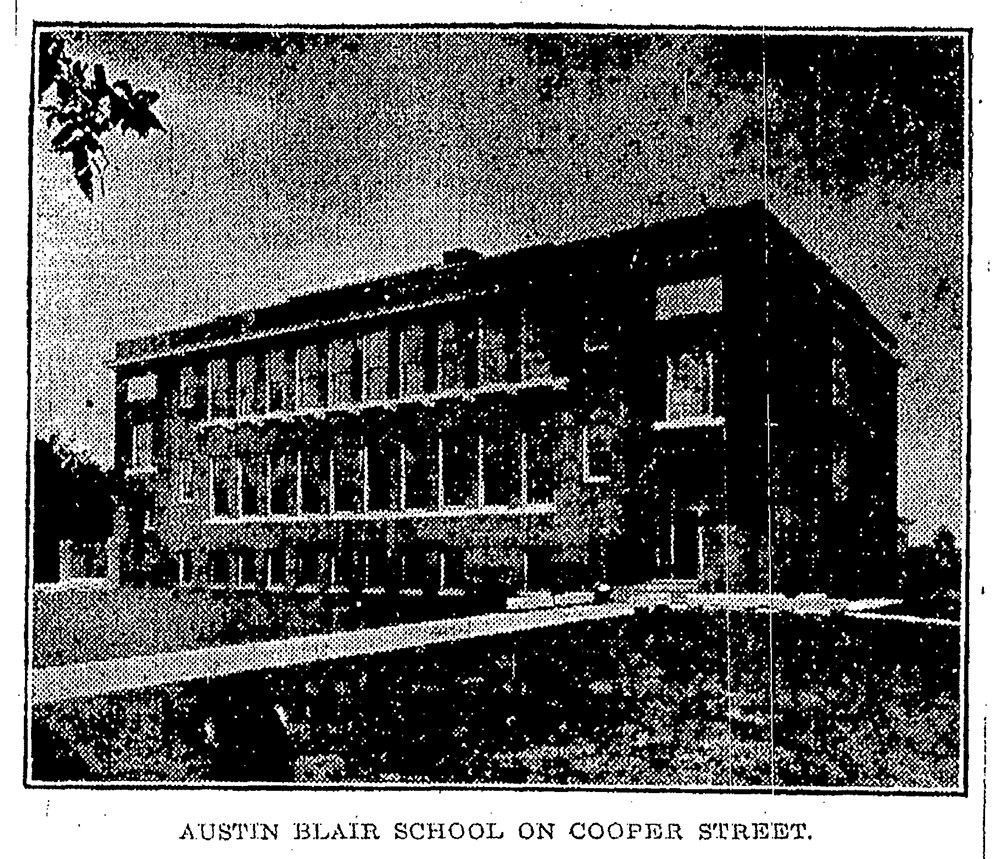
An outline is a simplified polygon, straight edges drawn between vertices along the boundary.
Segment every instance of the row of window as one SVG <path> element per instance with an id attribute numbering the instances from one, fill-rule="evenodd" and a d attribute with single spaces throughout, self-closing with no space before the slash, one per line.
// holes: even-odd
<path id="1" fill-rule="evenodd" d="M 213 550 L 208 553 L 203 580 L 208 586 L 250 589 L 290 589 L 321 592 L 327 591 L 394 590 L 428 593 L 462 593 L 468 586 L 465 552 L 459 549 L 440 550 L 412 549 L 395 559 L 389 559 L 385 552 L 360 546 L 337 549 L 327 544 L 305 545 L 258 550 L 246 547 L 233 550 Z M 185 550 L 178 556 L 180 584 L 189 585 L 196 582 L 193 551 Z"/>
<path id="2" fill-rule="evenodd" d="M 551 335 L 542 327 L 523 318 L 513 323 L 476 319 L 464 321 L 448 320 L 432 325 L 414 325 L 398 330 L 379 330 L 364 335 L 240 356 L 215 358 L 207 363 L 208 417 L 227 418 L 321 408 L 365 401 L 375 401 L 498 384 L 545 379 L 551 377 Z M 178 403 L 182 409 L 198 408 L 205 379 L 196 367 L 188 365 L 181 369 Z"/>
<path id="3" fill-rule="evenodd" d="M 530 432 L 502 427 L 480 435 L 452 432 L 404 442 L 386 439 L 381 444 L 362 444 L 361 440 L 347 440 L 336 446 L 312 450 L 275 452 L 269 455 L 212 458 L 210 462 L 211 514 L 218 519 L 264 516 L 298 516 L 409 510 L 444 510 L 458 508 L 514 508 L 553 502 L 555 481 L 555 436 L 552 422 L 544 422 Z M 193 500 L 196 490 L 191 461 L 181 463 L 180 489 L 183 499 Z"/>

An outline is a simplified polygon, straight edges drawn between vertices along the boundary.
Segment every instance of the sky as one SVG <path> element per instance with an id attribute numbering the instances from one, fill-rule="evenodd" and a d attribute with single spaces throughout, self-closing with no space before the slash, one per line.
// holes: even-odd
<path id="1" fill-rule="evenodd" d="M 719 72 L 710 60 L 730 45 L 714 36 L 663 32 L 577 35 L 489 31 L 357 31 L 265 36 L 254 34 L 134 30 L 64 32 L 68 54 L 161 94 L 155 109 L 167 131 L 142 139 L 115 131 L 105 139 L 109 165 L 92 203 L 76 187 L 67 157 L 52 152 L 43 113 L 36 110 L 33 127 L 33 407 L 35 436 L 55 432 L 109 466 L 113 423 L 113 375 L 107 364 L 117 340 L 191 323 L 342 283 L 439 262 L 444 249 L 468 246 L 489 255 L 540 242 L 561 242 L 765 197 L 772 212 L 861 294 L 872 311 L 900 339 L 899 513 L 913 521 L 911 542 L 925 542 L 942 524 L 963 534 L 962 450 L 964 293 L 964 178 L 953 165 L 907 174 L 862 175 L 850 188 L 823 182 L 816 171 L 770 168 L 757 137 L 741 148 L 732 142 L 749 123 L 784 134 L 780 79 L 768 84 L 772 118 L 765 123 L 763 91 Z M 902 68 L 871 98 L 905 101 L 925 67 Z M 917 159 L 943 143 L 918 109 L 909 134 L 927 137 Z M 852 97 L 850 77 L 828 79 L 818 98 Z M 785 168 L 797 157 L 795 146 L 786 146 Z"/>

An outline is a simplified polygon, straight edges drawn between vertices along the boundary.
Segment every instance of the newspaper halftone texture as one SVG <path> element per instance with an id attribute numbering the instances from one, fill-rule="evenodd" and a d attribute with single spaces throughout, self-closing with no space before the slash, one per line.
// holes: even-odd
<path id="1" fill-rule="evenodd" d="M 27 784 L 584 787 L 619 789 L 960 792 L 964 790 L 963 659 L 967 530 L 966 33 L 682 33 L 669 30 L 116 28 L 37 27 L 32 127 L 30 642 Z"/>

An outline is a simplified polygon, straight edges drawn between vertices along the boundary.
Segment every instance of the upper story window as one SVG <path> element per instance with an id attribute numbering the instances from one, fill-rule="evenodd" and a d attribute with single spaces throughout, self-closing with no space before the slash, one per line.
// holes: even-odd
<path id="1" fill-rule="evenodd" d="M 272 453 L 270 458 L 269 469 L 270 513 L 276 515 L 296 515 L 298 511 L 298 456 L 292 452 Z"/>
<path id="2" fill-rule="evenodd" d="M 149 469 L 153 467 L 153 424 L 149 422 L 143 422 L 132 425 L 132 437 L 131 466 L 135 469 Z"/>
<path id="3" fill-rule="evenodd" d="M 152 400 L 156 397 L 157 389 L 157 378 L 155 374 L 151 373 L 147 373 L 143 375 L 134 377 L 128 379 L 126 385 L 126 397 L 129 402 L 147 402 Z"/>
<path id="4" fill-rule="evenodd" d="M 353 339 L 335 339 L 329 345 L 329 403 L 334 404 L 351 402 L 356 400 L 355 372 L 357 345 Z"/>
<path id="5" fill-rule="evenodd" d="M 198 405 L 198 396 L 204 380 L 202 373 L 192 365 L 181 366 L 179 377 L 179 409 L 192 409 Z"/>
<path id="6" fill-rule="evenodd" d="M 212 516 L 229 518 L 234 516 L 236 511 L 236 473 L 233 459 L 226 457 L 219 457 L 211 459 L 211 480 Z"/>
<path id="7" fill-rule="evenodd" d="M 712 416 L 714 405 L 714 357 L 711 352 L 701 351 L 694 351 L 667 358 L 666 370 L 666 421 L 675 421 Z"/>
<path id="8" fill-rule="evenodd" d="M 411 326 L 401 331 L 400 342 L 400 395 L 405 397 L 422 394 L 425 390 L 426 376 L 426 333 L 424 328 L 420 326 Z"/>
<path id="9" fill-rule="evenodd" d="M 260 516 L 267 513 L 267 471 L 265 459 L 261 456 L 250 456 L 243 458 L 240 462 L 240 508 L 242 516 Z"/>
<path id="10" fill-rule="evenodd" d="M 210 417 L 217 418 L 233 417 L 235 413 L 234 383 L 232 362 L 226 358 L 220 358 L 209 361 L 208 372 Z"/>
<path id="11" fill-rule="evenodd" d="M 311 344 L 299 348 L 297 353 L 298 407 L 304 409 L 322 408 L 328 405 L 328 386 L 329 378 L 326 371 L 327 359 L 327 348 L 325 344 Z"/>
<path id="12" fill-rule="evenodd" d="M 403 484 L 404 488 L 403 505 L 404 509 L 436 509 L 438 504 L 438 449 L 436 437 L 432 437 L 430 433 L 414 430 L 409 435 L 403 447 Z"/>
<path id="13" fill-rule="evenodd" d="M 261 414 L 265 411 L 266 395 L 266 375 L 263 355 L 244 355 L 238 359 L 236 367 L 237 415 L 241 417 L 257 414 Z"/>
<path id="14" fill-rule="evenodd" d="M 329 450 L 321 449 L 303 451 L 300 455 L 301 481 L 301 506 L 303 514 L 325 514 L 329 513 L 331 466 L 331 459 Z"/>
<path id="15" fill-rule="evenodd" d="M 267 353 L 266 363 L 267 383 L 267 410 L 271 412 L 295 410 L 295 356 L 293 350 L 287 349 L 277 349 Z"/>
<path id="16" fill-rule="evenodd" d="M 461 333 L 458 326 L 454 320 L 447 320 L 440 325 L 438 333 L 438 390 L 448 390 L 462 387 L 461 358 Z"/>
<path id="17" fill-rule="evenodd" d="M 556 436 L 554 420 L 548 419 L 541 422 L 530 431 L 526 431 L 524 436 L 525 458 L 526 500 L 529 504 L 553 503 L 555 487 L 555 458 Z"/>
<path id="18" fill-rule="evenodd" d="M 833 383 L 832 398 L 834 406 L 848 404 L 848 381 L 845 360 L 845 349 L 843 341 L 835 335 L 832 342 L 833 350 L 832 371 Z"/>
<path id="19" fill-rule="evenodd" d="M 520 444 L 520 434 L 506 414 L 501 414 L 489 426 L 484 427 L 482 436 L 481 467 L 483 500 L 484 506 L 497 506 L 506 507 L 517 506 L 521 503 L 522 493 L 522 468 Z"/>
<path id="20" fill-rule="evenodd" d="M 551 362 L 552 332 L 550 328 L 530 319 L 525 318 L 522 330 L 523 366 L 523 377 L 525 381 L 540 380 L 550 378 L 552 373 Z"/>
<path id="21" fill-rule="evenodd" d="M 507 379 L 509 357 L 507 339 L 507 331 L 503 325 L 493 321 L 485 319 L 481 321 L 479 343 L 479 385 L 486 385 L 502 383 Z"/>
<path id="22" fill-rule="evenodd" d="M 441 447 L 441 474 L 443 503 L 445 507 L 470 507 L 476 505 L 476 490 L 478 475 L 478 437 L 458 429 L 449 431 L 442 436 Z"/>
<path id="23" fill-rule="evenodd" d="M 389 367 L 389 337 L 387 331 L 381 330 L 364 335 L 361 340 L 363 377 L 362 382 L 362 396 L 364 400 L 384 400 L 388 398 Z"/>

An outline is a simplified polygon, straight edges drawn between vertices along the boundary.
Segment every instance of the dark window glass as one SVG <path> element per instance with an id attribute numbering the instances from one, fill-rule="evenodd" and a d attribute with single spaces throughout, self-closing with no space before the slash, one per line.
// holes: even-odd
<path id="1" fill-rule="evenodd" d="M 441 572 L 440 587 L 441 591 L 456 590 L 464 590 L 467 582 L 467 574 L 465 560 L 465 552 L 461 550 L 445 550 L 441 555 Z"/>
<path id="2" fill-rule="evenodd" d="M 444 502 L 445 506 L 454 507 L 464 507 L 475 506 L 478 464 L 478 438 L 474 435 L 453 430 L 445 434 L 442 443 L 442 475 Z"/>
<path id="3" fill-rule="evenodd" d="M 325 514 L 329 512 L 330 485 L 330 455 L 327 450 L 305 451 L 301 456 L 302 482 L 302 513 Z"/>
<path id="4" fill-rule="evenodd" d="M 522 331 L 523 357 L 522 369 L 524 381 L 547 379 L 551 377 L 551 347 L 552 333 L 550 328 L 530 319 L 525 319 Z"/>
<path id="5" fill-rule="evenodd" d="M 241 498 L 241 513 L 245 516 L 257 516 L 266 514 L 266 467 L 263 457 L 248 457 L 242 461 Z"/>
<path id="6" fill-rule="evenodd" d="M 228 458 L 216 458 L 211 461 L 212 471 L 212 493 L 213 515 L 217 517 L 232 517 L 235 512 L 236 476 L 233 459 Z"/>
<path id="7" fill-rule="evenodd" d="M 356 361 L 355 356 L 357 348 L 355 341 L 348 339 L 339 339 L 331 342 L 329 348 L 329 401 L 331 405 L 341 403 L 352 402 L 356 400 L 356 386 L 354 381 Z"/>
<path id="8" fill-rule="evenodd" d="M 237 587 L 254 589 L 261 587 L 263 571 L 257 561 L 257 553 L 251 548 L 243 548 L 237 554 Z"/>
<path id="9" fill-rule="evenodd" d="M 433 593 L 437 591 L 440 585 L 440 556 L 438 552 L 418 548 L 407 551 L 402 560 L 401 583 L 401 589 L 419 590 Z"/>
<path id="10" fill-rule="evenodd" d="M 240 357 L 237 363 L 237 415 L 244 416 L 263 413 L 265 403 L 266 377 L 263 357 L 259 355 L 246 355 Z"/>
<path id="11" fill-rule="evenodd" d="M 526 478 L 527 484 L 527 500 L 529 504 L 549 503 L 554 500 L 555 476 L 555 428 L 552 420 L 545 420 L 537 427 L 525 433 Z"/>
<path id="12" fill-rule="evenodd" d="M 400 486 L 400 453 L 398 444 L 390 439 L 382 439 L 368 446 L 368 510 L 397 510 Z"/>
<path id="13" fill-rule="evenodd" d="M 437 482 L 438 460 L 437 442 L 429 433 L 419 434 L 415 432 L 407 441 L 404 447 L 405 508 L 410 509 L 436 509 L 438 505 L 438 487 Z"/>
<path id="14" fill-rule="evenodd" d="M 288 567 L 285 547 L 280 546 L 268 550 L 267 555 L 267 583 L 269 588 L 283 588 L 288 586 Z"/>
<path id="15" fill-rule="evenodd" d="M 209 552 L 207 565 L 208 567 L 208 580 L 210 585 L 217 586 L 226 586 L 230 584 L 231 576 L 232 558 L 228 552 L 220 550 Z"/>
<path id="16" fill-rule="evenodd" d="M 483 430 L 483 458 L 482 467 L 484 503 L 489 506 L 517 506 L 521 499 L 521 459 L 518 435 L 511 422 L 502 418 L 494 425 Z"/>
<path id="17" fill-rule="evenodd" d="M 275 515 L 295 515 L 298 511 L 297 462 L 296 454 L 288 452 L 272 454 L 270 464 L 270 512 Z"/>
<path id="18" fill-rule="evenodd" d="M 589 479 L 600 480 L 610 479 L 612 472 L 612 445 L 613 431 L 611 426 L 605 423 L 596 423 L 585 427 L 585 477 Z"/>
<path id="19" fill-rule="evenodd" d="M 334 509 L 338 512 L 360 512 L 362 507 L 363 475 L 362 449 L 359 440 L 347 438 L 343 440 L 333 448 Z"/>

